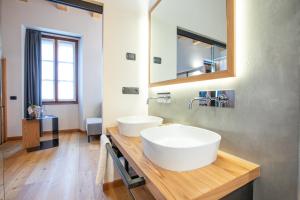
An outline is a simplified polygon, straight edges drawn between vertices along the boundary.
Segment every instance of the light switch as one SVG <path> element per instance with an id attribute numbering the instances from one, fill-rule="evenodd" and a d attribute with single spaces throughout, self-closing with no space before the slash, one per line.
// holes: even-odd
<path id="1" fill-rule="evenodd" d="M 136 60 L 136 54 L 132 53 L 126 53 L 126 59 L 129 60 Z"/>

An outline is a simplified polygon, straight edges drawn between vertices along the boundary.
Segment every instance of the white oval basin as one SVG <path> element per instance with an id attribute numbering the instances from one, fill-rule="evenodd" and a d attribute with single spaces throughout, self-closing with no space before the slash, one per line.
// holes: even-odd
<path id="1" fill-rule="evenodd" d="M 219 134 L 205 129 L 177 124 L 172 124 L 174 125 L 169 125 L 146 129 L 141 131 L 141 135 L 143 144 L 144 153 L 148 159 L 157 165 L 163 168 L 174 171 L 187 171 L 192 170 L 203 167 L 210 164 L 216 160 L 218 150 L 221 138 Z"/>
<path id="2" fill-rule="evenodd" d="M 124 135 L 126 136 L 135 137 L 140 136 L 140 132 L 145 129 L 158 126 L 162 124 L 163 120 L 162 118 L 154 116 L 129 116 L 125 117 L 122 117 L 117 119 L 118 125 L 119 133 Z"/>

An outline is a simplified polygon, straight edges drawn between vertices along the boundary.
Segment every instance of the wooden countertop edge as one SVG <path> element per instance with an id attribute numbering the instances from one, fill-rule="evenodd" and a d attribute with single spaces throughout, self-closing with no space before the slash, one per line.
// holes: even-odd
<path id="1" fill-rule="evenodd" d="M 234 155 L 222 151 L 218 151 L 218 155 L 222 156 L 226 156 L 227 159 L 235 160 L 238 159 L 242 161 L 245 161 L 249 166 L 247 167 L 251 168 L 250 172 L 239 177 L 226 184 L 225 186 L 221 186 L 208 192 L 196 199 L 207 200 L 213 200 L 222 198 L 241 187 L 253 181 L 260 176 L 260 166 L 254 163 L 238 157 Z M 140 170 L 135 161 L 129 155 L 119 142 L 113 138 L 115 137 L 111 137 L 114 143 L 118 147 L 121 152 L 126 158 L 135 171 L 146 179 L 146 185 L 147 187 L 156 199 L 165 199 L 162 195 L 160 191 L 149 179 L 143 172 L 144 171 Z M 111 127 L 107 128 L 107 133 L 108 133 L 113 136 L 112 132 L 118 129 L 115 127 Z M 231 187 L 227 186 L 231 185 Z M 164 189 L 167 190 L 167 188 Z"/>
<path id="2" fill-rule="evenodd" d="M 260 169 L 259 167 L 254 169 L 248 173 L 241 176 L 226 184 L 226 186 L 221 186 L 217 188 L 206 193 L 197 199 L 206 200 L 213 200 L 222 198 L 233 192 L 238 189 L 244 186 L 258 178 L 260 175 Z"/>

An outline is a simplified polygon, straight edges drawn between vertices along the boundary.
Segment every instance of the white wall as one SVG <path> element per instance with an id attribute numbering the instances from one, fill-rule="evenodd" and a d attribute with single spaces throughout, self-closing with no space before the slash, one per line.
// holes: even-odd
<path id="1" fill-rule="evenodd" d="M 71 129 L 78 129 L 79 127 L 79 106 L 76 104 L 71 104 L 69 105 L 49 105 L 45 106 L 46 114 L 51 114 L 59 117 L 59 128 L 60 130 Z M 44 121 L 43 124 L 43 129 L 46 130 L 51 130 L 51 122 L 50 120 L 48 121 Z"/>
<path id="2" fill-rule="evenodd" d="M 104 88 L 103 92 L 103 113 L 104 127 L 115 126 L 116 124 L 116 118 L 128 115 L 147 114 L 147 107 L 146 100 L 148 88 L 148 5 L 148 1 L 132 0 L 104 0 L 104 25 L 103 29 L 104 55 L 104 80 L 103 84 Z M 122 86 L 131 86 L 140 88 L 140 95 L 122 95 Z M 130 61 L 126 60 L 126 52 L 136 53 L 136 61 Z"/>
<path id="3" fill-rule="evenodd" d="M 101 74 L 101 68 L 102 60 L 101 56 L 102 36 L 102 19 L 92 19 L 89 12 L 73 8 L 69 8 L 68 12 L 57 10 L 50 2 L 39 0 L 31 0 L 27 2 L 23 2 L 18 0 L 2 0 L 1 18 L 3 38 L 3 56 L 7 58 L 7 63 L 8 67 L 7 74 L 8 83 L 7 84 L 8 96 L 15 95 L 19 98 L 15 101 L 8 100 L 8 137 L 21 135 L 21 120 L 23 116 L 23 66 L 24 44 L 24 33 L 25 27 L 38 28 L 42 29 L 47 28 L 51 30 L 56 30 L 81 36 L 80 49 L 82 54 L 80 63 L 82 68 L 80 78 L 80 104 L 78 105 L 64 105 L 46 106 L 47 113 L 58 115 L 60 129 L 69 129 L 84 128 L 83 121 L 87 117 L 100 115 L 100 106 L 102 97 L 101 88 L 102 79 Z"/>

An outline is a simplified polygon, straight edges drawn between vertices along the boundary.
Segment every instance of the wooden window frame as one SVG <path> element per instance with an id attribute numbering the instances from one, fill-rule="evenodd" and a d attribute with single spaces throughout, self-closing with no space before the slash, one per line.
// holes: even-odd
<path id="1" fill-rule="evenodd" d="M 65 37 L 54 35 L 42 34 L 42 40 L 43 38 L 47 39 L 51 39 L 54 40 L 54 87 L 54 101 L 43 101 L 42 99 L 42 104 L 45 105 L 67 104 L 78 104 L 78 57 L 78 47 L 79 39 L 69 37 Z M 75 67 L 74 65 L 75 71 L 75 100 L 73 101 L 69 101 L 59 100 L 58 97 L 58 42 L 59 40 L 62 41 L 74 42 L 75 44 Z"/>

